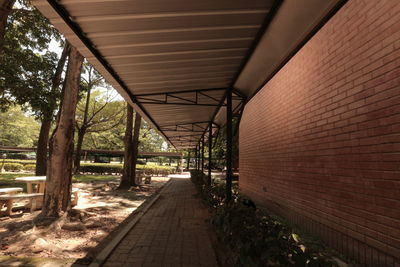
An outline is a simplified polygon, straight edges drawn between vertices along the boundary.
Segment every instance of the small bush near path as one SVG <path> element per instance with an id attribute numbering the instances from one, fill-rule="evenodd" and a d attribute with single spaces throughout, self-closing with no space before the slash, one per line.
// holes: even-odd
<path id="1" fill-rule="evenodd" d="M 212 222 L 219 240 L 228 248 L 227 256 L 233 266 L 326 266 L 337 266 L 336 262 L 332 260 L 330 256 L 322 249 L 316 249 L 314 245 L 309 244 L 303 239 L 288 225 L 278 218 L 269 214 L 263 210 L 257 208 L 251 200 L 240 195 L 237 190 L 234 190 L 232 202 L 225 203 L 225 183 L 214 183 L 211 187 L 205 186 L 205 175 L 198 171 L 191 171 L 191 179 L 198 189 L 201 196 L 206 203 L 210 208 L 212 216 Z"/>

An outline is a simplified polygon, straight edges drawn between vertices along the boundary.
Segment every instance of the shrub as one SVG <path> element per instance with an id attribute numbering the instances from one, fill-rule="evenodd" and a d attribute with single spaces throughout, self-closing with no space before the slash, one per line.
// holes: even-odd
<path id="1" fill-rule="evenodd" d="M 3 167 L 5 171 L 18 172 L 22 170 L 23 169 L 23 165 L 18 163 L 5 163 Z"/>
<path id="2" fill-rule="evenodd" d="M 239 196 L 235 201 L 228 204 L 219 206 L 215 211 L 212 221 L 217 233 L 218 238 L 230 248 L 230 256 L 235 266 L 335 266 L 334 262 L 330 261 L 326 256 L 319 252 L 309 248 L 291 228 L 283 223 L 278 219 L 271 216 L 260 210 L 244 205 Z"/>
<path id="3" fill-rule="evenodd" d="M 26 171 L 35 171 L 36 167 L 36 165 L 34 164 L 27 164 L 23 166 L 23 169 Z"/>
<path id="4" fill-rule="evenodd" d="M 7 163 L 18 163 L 24 165 L 30 164 L 34 164 L 37 162 L 34 160 L 26 160 L 10 159 L 5 159 L 4 162 Z M 3 160 L 0 160 L 0 162 L 3 162 Z"/>
<path id="5" fill-rule="evenodd" d="M 329 259 L 326 255 L 310 247 L 295 233 L 291 227 L 286 224 L 280 219 L 269 214 L 262 210 L 256 208 L 254 204 L 251 200 L 240 195 L 237 190 L 233 189 L 232 200 L 226 204 L 225 197 L 225 182 L 214 183 L 211 187 L 206 186 L 205 182 L 205 175 L 198 171 L 191 171 L 191 179 L 198 189 L 203 199 L 210 208 L 212 216 L 212 223 L 219 239 L 228 249 L 227 255 L 231 262 L 230 265 L 237 266 L 337 266 L 337 264 Z"/>
<path id="6" fill-rule="evenodd" d="M 121 174 L 122 172 L 122 164 L 99 164 L 93 163 L 95 164 L 81 164 L 80 168 L 80 172 L 85 173 L 107 174 Z"/>
<path id="7" fill-rule="evenodd" d="M 80 172 L 83 173 L 110 174 L 108 175 L 115 174 L 122 174 L 123 166 L 123 164 L 114 164 L 92 163 L 83 163 L 80 167 Z M 175 168 L 166 166 L 159 166 L 151 165 L 153 166 L 141 165 L 137 165 L 136 168 L 137 170 L 141 170 L 145 173 L 151 175 L 161 175 L 166 176 L 172 173 L 174 173 Z"/>
<path id="8" fill-rule="evenodd" d="M 167 176 L 170 174 L 175 173 L 175 169 L 174 167 L 166 166 L 148 165 L 145 165 L 141 166 L 137 166 L 138 171 L 139 170 L 143 170 L 145 174 L 154 175 L 159 176 L 157 175 Z"/>

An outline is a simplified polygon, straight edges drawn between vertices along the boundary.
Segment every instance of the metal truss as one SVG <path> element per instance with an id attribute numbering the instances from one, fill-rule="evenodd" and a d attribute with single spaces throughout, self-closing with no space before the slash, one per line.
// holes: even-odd
<path id="1" fill-rule="evenodd" d="M 220 107 L 227 105 L 224 103 L 220 101 L 222 100 L 208 94 L 207 92 L 218 91 L 224 91 L 228 89 L 224 88 L 210 88 L 208 89 L 187 90 L 175 92 L 150 93 L 146 94 L 136 94 L 135 96 L 136 100 L 142 104 L 154 104 L 185 105 L 208 106 Z M 247 98 L 239 91 L 234 89 L 233 92 L 235 94 L 231 99 L 242 101 Z M 199 101 L 199 97 L 204 97 L 212 103 L 203 103 Z M 189 97 L 187 96 L 183 97 L 182 94 L 194 93 Z"/>
<path id="2" fill-rule="evenodd" d="M 183 124 L 168 125 L 162 126 L 160 127 L 162 131 L 166 132 L 170 131 L 171 132 L 195 132 L 204 133 L 204 132 L 209 126 L 210 121 L 200 121 L 202 122 L 182 123 Z M 213 125 L 217 128 L 219 128 L 218 124 L 213 123 Z"/>
<path id="3" fill-rule="evenodd" d="M 210 106 L 220 107 L 220 100 L 206 93 L 208 92 L 215 91 L 225 91 L 225 88 L 212 88 L 210 89 L 186 90 L 187 91 L 171 92 L 154 93 L 144 94 L 139 94 L 135 95 L 137 101 L 143 104 L 159 104 L 182 105 Z M 205 103 L 200 101 L 199 97 L 204 97 L 212 103 Z M 183 96 L 181 95 L 186 94 L 193 93 L 193 95 L 189 97 L 187 96 Z"/>

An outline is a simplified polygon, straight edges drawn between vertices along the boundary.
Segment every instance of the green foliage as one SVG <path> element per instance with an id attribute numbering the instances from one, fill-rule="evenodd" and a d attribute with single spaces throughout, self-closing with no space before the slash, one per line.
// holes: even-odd
<path id="1" fill-rule="evenodd" d="M 159 176 L 159 175 L 163 176 L 167 176 L 176 172 L 176 168 L 175 167 L 165 166 L 149 165 L 151 166 L 145 165 L 137 165 L 137 170 L 142 170 L 146 174 Z"/>
<path id="2" fill-rule="evenodd" d="M 225 160 L 226 154 L 226 125 L 219 129 L 218 134 L 213 141 L 213 146 L 212 150 L 213 156 L 215 159 L 213 168 L 223 168 L 223 166 L 226 166 Z M 238 120 L 237 118 L 233 118 L 232 125 L 233 123 L 233 129 L 232 150 L 233 162 L 237 161 L 239 152 L 238 147 L 238 133 L 234 131 L 237 129 Z M 206 150 L 208 151 L 207 147 Z"/>
<path id="3" fill-rule="evenodd" d="M 115 174 L 121 174 L 122 172 L 122 164 L 93 164 L 83 163 L 82 165 L 81 163 L 80 172 L 83 173 L 102 174 L 102 175 L 106 174 L 110 175 Z"/>
<path id="4" fill-rule="evenodd" d="M 231 261 L 231 266 L 297 266 L 338 266 L 335 262 L 331 261 L 327 255 L 311 247 L 295 233 L 293 229 L 278 218 L 270 215 L 264 211 L 256 208 L 252 205 L 247 204 L 251 201 L 238 194 L 236 189 L 233 193 L 233 200 L 227 204 L 225 201 L 225 183 L 215 183 L 210 187 L 205 186 L 204 180 L 205 175 L 197 171 L 191 171 L 191 178 L 200 192 L 201 196 L 211 209 L 212 215 L 212 223 L 219 239 L 228 249 L 228 256 Z"/>
<path id="5" fill-rule="evenodd" d="M 3 167 L 5 171 L 14 172 L 18 172 L 22 170 L 24 166 L 22 164 L 16 163 L 5 163 Z"/>
<path id="6" fill-rule="evenodd" d="M 27 114 L 23 112 L 19 106 L 13 106 L 6 112 L 0 112 L 0 146 L 10 146 L 33 147 L 37 140 L 38 136 L 39 124 L 31 117 L 27 116 Z"/>
<path id="7" fill-rule="evenodd" d="M 154 152 L 158 152 L 162 151 L 162 147 L 164 142 L 164 139 L 153 129 L 144 121 L 142 121 L 139 139 L 139 151 Z"/>
<path id="8" fill-rule="evenodd" d="M 94 163 L 82 163 L 80 172 L 84 174 L 94 174 L 109 175 L 122 174 L 123 164 Z M 175 173 L 177 168 L 169 166 L 148 165 L 144 165 L 138 164 L 135 169 L 143 171 L 146 174 L 157 176 L 159 175 L 164 176 Z M 25 160 L 5 159 L 4 162 L 8 166 L 12 166 L 17 165 L 18 170 L 11 170 L 12 167 L 7 167 L 6 171 L 35 171 L 35 160 Z M 4 163 L 1 159 L 0 163 Z"/>
<path id="9" fill-rule="evenodd" d="M 55 39 L 59 40 L 60 36 L 51 24 L 26 0 L 18 0 L 9 17 L 3 44 L 3 51 L 0 56 L 0 109 L 5 110 L 13 103 L 18 103 L 22 105 L 28 104 L 37 117 L 50 116 L 56 108 L 60 94 L 60 90 L 51 90 L 53 73 L 57 62 L 57 55 L 48 50 L 51 40 Z"/>
<path id="10" fill-rule="evenodd" d="M 81 98 L 77 106 L 76 119 L 76 126 L 80 133 L 99 133 L 107 131 L 122 124 L 125 116 L 125 101 L 119 101 L 117 100 L 118 93 L 110 86 L 105 82 L 103 77 L 89 64 L 85 63 L 83 67 L 83 72 L 81 86 L 81 92 L 86 91 L 86 96 Z"/>
<path id="11" fill-rule="evenodd" d="M 110 174 L 108 175 L 115 174 L 122 174 L 123 165 L 121 164 L 115 164 L 93 163 L 82 163 L 81 166 L 80 172 L 85 173 Z M 141 170 L 145 173 L 151 175 L 161 175 L 165 176 L 175 172 L 175 168 L 174 167 L 164 166 L 158 166 L 154 165 L 150 166 L 144 165 L 137 165 L 136 168 L 137 170 Z"/>
<path id="12" fill-rule="evenodd" d="M 34 172 L 36 168 L 36 165 L 34 164 L 27 164 L 23 166 L 23 168 L 25 171 L 29 171 Z"/>
<path id="13" fill-rule="evenodd" d="M 28 165 L 28 164 L 30 165 L 35 164 L 36 161 L 34 160 L 28 160 L 12 159 L 4 159 L 4 162 L 7 163 L 18 163 L 24 165 Z M 3 160 L 0 161 L 3 162 Z"/>
<path id="14" fill-rule="evenodd" d="M 213 221 L 217 234 L 221 241 L 229 246 L 231 252 L 231 256 L 236 266 L 334 266 L 333 262 L 327 260 L 324 255 L 316 251 L 311 251 L 295 232 L 288 226 L 276 219 L 257 209 L 245 205 L 238 197 L 236 200 L 226 205 L 222 205 L 215 210 Z"/>
<path id="15" fill-rule="evenodd" d="M 98 131 L 88 132 L 84 141 L 83 149 L 99 149 L 120 150 L 124 150 L 124 139 L 126 120 L 125 122 L 126 117 L 124 116 L 119 124 L 114 127 L 103 131 Z M 162 146 L 165 140 L 153 129 L 144 121 L 142 121 L 140 133 L 139 138 L 139 151 L 154 152 L 158 152 L 162 151 Z M 116 119 L 120 117 L 114 118 Z"/>

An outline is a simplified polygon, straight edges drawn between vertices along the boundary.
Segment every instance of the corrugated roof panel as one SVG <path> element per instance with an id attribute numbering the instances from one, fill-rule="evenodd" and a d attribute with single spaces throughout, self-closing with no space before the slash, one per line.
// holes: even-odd
<path id="1" fill-rule="evenodd" d="M 162 134 L 177 146 L 195 144 L 208 126 L 220 103 L 225 94 L 225 90 L 232 82 L 248 52 L 273 2 L 262 0 L 207 0 L 201 1 L 165 0 L 62 0 L 50 3 L 43 0 L 37 0 L 33 2 L 52 22 L 113 85 L 147 119 L 151 120 Z M 165 125 L 180 125 L 184 123 L 193 123 L 201 121 L 206 123 L 193 125 L 192 136 L 180 137 L 183 133 L 192 133 L 179 127 L 173 131 L 169 128 L 165 129 Z M 221 88 L 223 90 L 207 90 L 200 94 L 195 92 L 175 93 L 180 91 L 210 89 Z M 167 95 L 140 96 L 148 93 L 170 93 Z M 106 69 L 111 67 L 115 74 L 108 73 Z M 161 104 L 167 98 L 167 103 Z"/>
<path id="2" fill-rule="evenodd" d="M 180 0 L 168 0 L 168 3 L 164 0 L 153 0 L 149 1 L 137 0 L 60 0 L 59 2 L 66 7 L 68 11 L 76 16 L 89 16 L 94 14 L 99 15 L 119 15 L 130 14 L 133 12 L 139 13 L 162 12 L 176 12 L 199 11 L 205 11 L 226 9 L 228 6 L 230 10 L 238 9 L 242 9 L 245 7 L 249 7 L 249 0 L 219 0 L 185 1 L 184 3 Z M 271 7 L 271 1 L 259 0 L 251 0 L 251 8 L 258 9 L 265 9 Z"/>
<path id="3" fill-rule="evenodd" d="M 146 43 L 167 42 L 188 41 L 199 40 L 205 40 L 227 38 L 253 38 L 259 29 L 259 25 L 238 25 L 234 26 L 206 27 L 186 28 L 159 30 L 137 31 L 117 31 L 96 33 L 88 34 L 91 40 L 97 44 L 103 46 L 117 45 L 122 43 L 131 44 L 141 44 Z M 71 38 L 77 38 L 76 36 L 72 35 Z"/>

